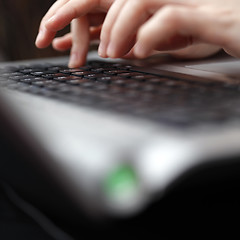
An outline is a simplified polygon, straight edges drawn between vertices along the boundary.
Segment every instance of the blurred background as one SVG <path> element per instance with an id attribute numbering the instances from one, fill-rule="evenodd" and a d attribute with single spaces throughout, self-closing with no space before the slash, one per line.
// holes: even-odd
<path id="1" fill-rule="evenodd" d="M 60 53 L 53 50 L 51 46 L 45 49 L 37 49 L 34 43 L 38 32 L 39 24 L 42 18 L 49 8 L 56 0 L 0 0 L 0 61 L 11 61 L 18 60 L 31 59 L 43 57 L 52 57 L 56 56 L 67 55 L 69 52 Z M 60 35 L 68 31 L 68 28 L 63 31 L 59 33 Z"/>

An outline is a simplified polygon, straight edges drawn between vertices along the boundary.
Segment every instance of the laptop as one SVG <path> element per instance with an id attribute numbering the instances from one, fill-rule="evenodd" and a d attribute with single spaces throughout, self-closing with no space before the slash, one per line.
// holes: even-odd
<path id="1" fill-rule="evenodd" d="M 89 55 L 85 66 L 73 69 L 67 67 L 68 58 L 63 57 L 16 62 L 0 63 L 0 72 L 1 92 L 0 99 L 1 133 L 3 142 L 7 142 L 9 151 L 16 156 L 1 167 L 1 179 L 8 183 L 24 198 L 38 204 L 47 205 L 52 209 L 60 202 L 69 201 L 77 212 L 81 211 L 92 219 L 118 218 L 122 219 L 138 215 L 154 203 L 158 202 L 187 177 L 211 165 L 213 170 L 221 166 L 231 166 L 235 171 L 240 154 L 240 61 L 223 54 L 204 60 L 187 61 L 177 60 L 165 55 L 156 56 L 145 60 L 103 60 L 93 50 Z M 207 185 L 209 179 L 202 170 L 199 179 Z M 58 190 L 57 200 L 54 200 L 53 191 Z M 54 186 L 46 194 L 43 190 L 50 186 Z M 38 175 L 38 181 L 33 180 Z M 196 182 L 192 181 L 193 187 Z"/>

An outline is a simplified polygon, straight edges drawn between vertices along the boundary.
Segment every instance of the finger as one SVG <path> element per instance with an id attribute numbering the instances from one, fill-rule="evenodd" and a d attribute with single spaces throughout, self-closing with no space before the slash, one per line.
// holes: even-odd
<path id="1" fill-rule="evenodd" d="M 212 12 L 207 12 L 196 8 L 177 6 L 169 6 L 159 10 L 147 23 L 142 26 L 138 33 L 136 46 L 134 48 L 134 53 L 140 58 L 147 57 L 149 53 L 152 49 L 163 50 L 171 50 L 178 49 L 189 46 L 197 42 L 202 42 L 220 46 L 224 46 L 229 40 L 228 34 L 226 34 L 226 27 L 221 18 L 221 16 L 212 16 Z"/>
<path id="2" fill-rule="evenodd" d="M 40 24 L 40 28 L 44 25 L 46 21 L 54 15 L 58 9 L 59 9 L 66 4 L 69 0 L 56 0 L 55 2 L 50 8 L 42 19 Z"/>
<path id="3" fill-rule="evenodd" d="M 73 19 L 78 18 L 85 15 L 95 9 L 104 9 L 106 12 L 114 0 L 96 0 L 86 1 L 72 0 L 68 2 L 57 11 L 46 23 L 46 28 L 49 30 L 54 31 L 58 31 L 62 29 L 70 23 Z"/>
<path id="4" fill-rule="evenodd" d="M 176 58 L 187 59 L 196 59 L 206 57 L 208 57 L 215 54 L 221 50 L 222 49 L 218 46 L 210 44 L 201 43 L 199 44 L 195 44 L 179 50 L 167 52 L 168 53 Z"/>
<path id="5" fill-rule="evenodd" d="M 148 9 L 149 5 L 153 0 L 149 0 L 131 1 L 127 0 L 120 11 L 121 12 L 115 16 L 117 16 L 110 29 L 110 25 L 108 30 L 109 30 L 108 34 L 110 37 L 107 48 L 107 55 L 113 58 L 120 57 L 126 54 L 130 49 L 128 42 L 129 38 L 131 39 L 133 34 L 135 34 L 139 26 L 149 17 L 149 12 L 145 10 Z"/>
<path id="6" fill-rule="evenodd" d="M 67 34 L 61 37 L 55 38 L 52 43 L 53 48 L 58 51 L 65 51 L 71 48 L 72 46 L 72 34 L 70 33 Z"/>
<path id="7" fill-rule="evenodd" d="M 140 25 L 141 25 L 156 11 L 160 8 L 167 4 L 168 6 L 169 4 L 180 5 L 184 4 L 191 5 L 196 4 L 196 1 L 192 0 L 127 0 L 120 10 L 120 12 L 111 28 L 109 35 L 110 39 L 107 49 L 107 55 L 114 58 L 116 57 L 120 57 L 130 50 L 130 47 L 128 43 L 128 39 L 131 39 L 131 35 L 136 33 Z"/>
<path id="8" fill-rule="evenodd" d="M 41 48 L 45 47 L 49 45 L 53 39 L 57 31 L 61 30 L 62 29 L 69 24 L 75 18 L 81 17 L 81 16 L 85 15 L 90 12 L 94 9 L 100 9 L 101 11 L 106 10 L 110 7 L 111 3 L 115 0 L 92 0 L 90 1 L 68 0 L 67 2 L 56 10 L 53 15 L 48 14 L 46 18 L 44 20 L 44 26 L 42 31 L 40 31 L 40 34 L 36 42 L 36 45 Z"/>
<path id="9" fill-rule="evenodd" d="M 55 2 L 45 15 L 41 21 L 39 28 L 39 32 L 36 39 L 35 44 L 38 48 L 43 48 L 49 45 L 56 33 L 51 31 L 49 31 L 45 28 L 45 24 L 47 20 L 53 16 L 58 9 L 65 5 L 65 3 L 69 1 L 70 0 L 59 0 Z M 44 36 L 48 36 L 47 37 L 45 40 Z"/>
<path id="10" fill-rule="evenodd" d="M 132 48 L 127 54 L 122 57 L 122 58 L 127 59 L 138 59 L 138 58 L 134 53 L 134 49 Z M 166 52 L 159 51 L 155 50 L 152 50 L 150 54 L 149 55 L 149 56 L 160 55 L 165 55 L 168 53 Z"/>
<path id="11" fill-rule="evenodd" d="M 53 48 L 58 51 L 64 51 L 69 50 L 72 46 L 72 33 L 69 33 L 65 35 L 64 36 L 55 38 L 52 43 Z M 90 30 L 90 41 L 96 40 L 100 38 L 101 27 L 91 27 Z"/>
<path id="12" fill-rule="evenodd" d="M 102 57 L 107 57 L 107 47 L 109 43 L 110 35 L 111 30 L 113 25 L 117 18 L 120 11 L 125 4 L 127 0 L 119 0 L 114 2 L 108 12 L 104 22 L 100 36 L 100 43 L 98 51 L 98 54 Z"/>
<path id="13" fill-rule="evenodd" d="M 90 37 L 89 30 L 89 25 L 88 20 L 86 16 L 76 19 L 73 20 L 71 25 L 72 39 L 72 46 L 71 50 L 69 63 L 69 67 L 74 68 L 85 64 L 87 54 L 89 46 Z"/>

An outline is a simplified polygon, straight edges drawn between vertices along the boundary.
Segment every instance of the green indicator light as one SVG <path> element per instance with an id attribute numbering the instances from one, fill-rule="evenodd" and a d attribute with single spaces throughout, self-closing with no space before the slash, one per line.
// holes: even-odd
<path id="1" fill-rule="evenodd" d="M 125 165 L 116 169 L 108 175 L 104 182 L 104 186 L 105 192 L 108 196 L 109 197 L 116 200 L 126 200 L 132 197 L 137 192 L 138 186 L 138 179 L 135 172 L 134 171 L 131 166 Z"/>

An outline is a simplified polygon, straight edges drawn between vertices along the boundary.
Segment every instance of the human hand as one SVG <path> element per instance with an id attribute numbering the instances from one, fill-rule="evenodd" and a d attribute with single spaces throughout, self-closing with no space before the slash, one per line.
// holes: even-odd
<path id="1" fill-rule="evenodd" d="M 231 55 L 240 57 L 239 34 L 240 21 L 239 17 L 240 9 L 240 4 L 238 0 L 228 0 L 227 2 L 223 0 L 203 0 L 199 1 L 193 0 L 116 0 L 111 7 L 104 22 L 101 33 L 101 42 L 99 48 L 99 54 L 104 57 L 111 57 L 113 58 L 122 57 L 130 51 L 133 56 L 140 58 L 144 58 L 152 54 L 153 50 L 164 51 L 170 51 L 174 54 L 185 56 L 189 48 L 199 48 L 200 44 L 205 51 L 206 56 L 209 53 L 206 48 L 207 47 L 211 53 L 217 51 L 222 48 Z"/>
<path id="2" fill-rule="evenodd" d="M 52 43 L 54 48 L 60 51 L 70 49 L 71 47 L 71 52 L 70 56 L 69 67 L 76 67 L 84 64 L 88 50 L 89 42 L 94 39 L 99 38 L 101 26 L 105 18 L 105 14 L 108 10 L 114 0 L 87 0 L 83 1 L 79 0 L 57 0 L 52 6 L 43 18 L 40 25 L 39 29 L 39 33 L 36 40 L 36 46 L 39 48 L 44 48 Z M 71 33 L 67 34 L 62 37 L 54 39 L 57 32 L 62 29 L 71 23 Z"/>
<path id="3" fill-rule="evenodd" d="M 37 47 L 45 47 L 51 43 L 57 31 L 61 29 L 72 21 L 72 33 L 53 41 L 54 48 L 58 50 L 64 50 L 72 47 L 69 66 L 72 67 L 84 64 L 90 39 L 98 37 L 100 28 L 92 30 L 89 26 L 97 26 L 104 21 L 104 14 L 110 9 L 105 20 L 101 33 L 101 43 L 99 47 L 99 55 L 105 57 L 124 57 L 128 56 L 141 58 L 146 57 L 158 51 L 166 51 L 176 56 L 185 57 L 203 57 L 216 52 L 222 47 L 230 54 L 235 56 L 239 56 L 238 37 L 238 19 L 239 5 L 237 0 L 228 0 L 228 6 L 224 0 L 203 0 L 199 1 L 193 0 L 115 0 L 93 0 L 89 1 L 69 0 L 58 0 L 44 17 L 40 26 L 40 34 L 36 42 Z"/>

